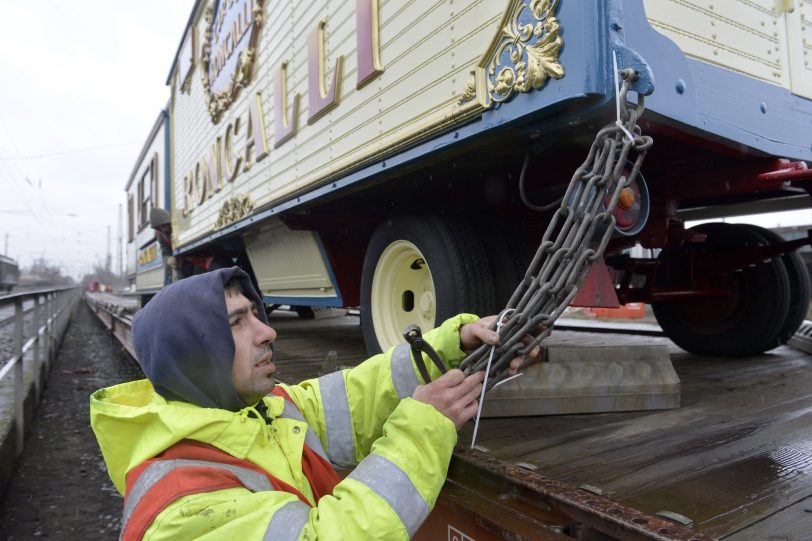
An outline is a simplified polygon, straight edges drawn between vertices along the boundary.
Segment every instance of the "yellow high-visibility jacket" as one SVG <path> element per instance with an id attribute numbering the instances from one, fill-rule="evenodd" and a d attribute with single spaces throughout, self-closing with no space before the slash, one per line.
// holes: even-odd
<path id="1" fill-rule="evenodd" d="M 253 463 L 301 492 L 311 504 L 315 504 L 309 483 L 302 472 L 302 445 L 321 449 L 338 469 L 355 468 L 351 474 L 337 485 L 332 495 L 323 497 L 311 509 L 290 492 L 233 488 L 184 496 L 174 501 L 155 518 L 143 537 L 150 540 L 209 539 L 240 541 L 256 539 L 291 540 L 401 540 L 411 538 L 433 506 L 444 481 L 457 435 L 453 423 L 433 407 L 409 398 L 420 381 L 408 344 L 402 344 L 353 368 L 291 386 L 283 385 L 304 419 L 283 415 L 284 399 L 272 395 L 264 398 L 272 424 L 248 415 L 252 407 L 238 412 L 200 407 L 180 401 L 168 401 L 156 393 L 146 379 L 97 390 L 91 397 L 91 422 L 113 483 L 123 495 L 126 472 L 184 439 L 207 443 L 239 459 Z M 449 366 L 457 366 L 465 354 L 460 348 L 459 327 L 478 318 L 464 313 L 423 335 Z M 436 368 L 426 359 L 433 379 L 440 376 Z"/>

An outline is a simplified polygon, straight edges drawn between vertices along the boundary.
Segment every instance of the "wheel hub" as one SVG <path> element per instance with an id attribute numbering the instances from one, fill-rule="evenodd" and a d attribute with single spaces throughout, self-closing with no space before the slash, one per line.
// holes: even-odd
<path id="1" fill-rule="evenodd" d="M 371 291 L 371 306 L 376 337 L 384 350 L 402 341 L 402 331 L 408 325 L 415 324 L 424 329 L 434 328 L 436 313 L 436 296 L 433 278 L 423 255 L 413 243 L 405 240 L 398 240 L 391 243 L 382 253 L 375 268 Z"/>

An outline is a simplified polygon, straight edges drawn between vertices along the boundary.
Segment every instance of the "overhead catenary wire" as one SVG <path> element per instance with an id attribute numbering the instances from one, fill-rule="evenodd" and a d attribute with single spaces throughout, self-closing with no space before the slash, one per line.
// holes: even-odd
<path id="1" fill-rule="evenodd" d="M 100 145 L 56 151 L 48 153 L 33 155 L 22 155 L 0 156 L 0 160 L 20 160 L 43 159 L 61 156 L 90 152 L 100 150 L 104 150 L 126 146 L 141 144 L 141 142 L 131 141 L 129 142 L 124 142 L 104 145 Z"/>
<path id="2" fill-rule="evenodd" d="M 74 212 L 55 212 L 49 204 L 46 189 L 42 185 L 41 165 L 40 155 L 23 155 L 14 138 L 10 136 L 4 117 L 0 113 L 0 152 L 9 156 L 0 157 L 0 178 L 8 187 L 9 195 L 4 200 L 9 210 L 1 214 L 20 216 L 16 219 L 8 216 L 2 220 L 7 231 L 16 228 L 12 235 L 15 246 L 14 252 L 23 265 L 28 258 L 29 264 L 42 258 L 60 265 L 76 267 L 73 257 L 77 254 L 77 249 L 85 254 L 82 260 L 98 257 L 97 253 L 89 254 L 81 242 L 67 249 L 68 241 L 64 234 L 66 229 L 57 217 L 61 216 L 80 217 Z M 72 150 L 87 151 L 96 148 L 105 148 L 109 146 L 120 146 L 124 144 L 104 145 Z M 72 234 L 81 235 L 75 228 L 70 228 Z M 72 151 L 60 151 L 59 154 L 68 155 Z"/>

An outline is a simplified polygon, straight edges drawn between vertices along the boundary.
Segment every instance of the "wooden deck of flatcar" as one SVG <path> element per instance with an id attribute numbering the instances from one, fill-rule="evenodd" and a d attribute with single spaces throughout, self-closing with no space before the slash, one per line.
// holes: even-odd
<path id="1" fill-rule="evenodd" d="M 286 383 L 297 383 L 303 380 L 321 375 L 325 372 L 324 363 L 329 351 L 336 351 L 336 361 L 338 366 L 346 367 L 355 365 L 367 358 L 363 343 L 359 315 L 348 315 L 308 320 L 300 319 L 294 312 L 279 310 L 269 314 L 269 322 L 278 334 L 275 346 L 275 354 L 277 369 L 276 378 Z"/>
<path id="2" fill-rule="evenodd" d="M 502 460 L 530 462 L 546 475 L 574 485 L 587 484 L 598 486 L 618 501 L 651 514 L 666 509 L 692 518 L 699 531 L 710 535 L 735 539 L 761 539 L 780 534 L 796 540 L 798 531 L 812 531 L 812 516 L 809 511 L 812 486 L 812 389 L 811 357 L 783 346 L 768 354 L 741 359 L 699 358 L 674 349 L 671 360 L 682 381 L 682 406 L 676 410 L 491 420 L 483 420 L 479 442 Z"/>
<path id="3" fill-rule="evenodd" d="M 685 353 L 665 338 L 558 331 L 555 340 L 601 341 L 608 343 L 668 343 L 672 361 L 682 383 L 682 405 L 678 410 L 496 419 L 482 419 L 477 444 L 504 461 L 531 463 L 543 475 L 574 485 L 595 485 L 615 500 L 649 513 L 667 510 L 692 518 L 698 531 L 717 537 L 732 539 L 809 539 L 812 525 L 812 356 L 783 345 L 767 354 L 740 359 L 702 358 Z M 338 365 L 353 365 L 365 358 L 358 316 L 346 316 L 310 321 L 298 320 L 293 313 L 272 313 L 271 323 L 279 333 L 277 352 L 280 379 L 290 383 L 321 374 L 328 350 L 336 351 Z M 460 432 L 460 446 L 471 442 L 471 423 Z"/>

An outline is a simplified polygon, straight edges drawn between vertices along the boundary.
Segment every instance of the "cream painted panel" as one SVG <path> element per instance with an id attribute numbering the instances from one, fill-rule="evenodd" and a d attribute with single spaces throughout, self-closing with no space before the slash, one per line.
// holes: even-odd
<path id="1" fill-rule="evenodd" d="M 647 16 L 652 26 L 673 40 L 687 55 L 784 86 L 789 88 L 789 75 L 786 68 L 786 33 L 781 15 L 775 10 L 775 0 L 644 0 Z"/>
<path id="2" fill-rule="evenodd" d="M 488 43 L 502 13 L 492 16 L 493 10 L 487 11 L 491 16 L 490 20 L 481 16 L 485 2 L 467 5 L 466 13 L 478 8 L 475 15 L 481 19 L 475 41 L 480 44 L 475 50 L 479 54 L 469 56 L 467 65 L 455 66 L 455 52 L 464 47 L 462 39 L 449 38 L 447 34 L 456 35 L 457 25 L 469 32 L 460 36 L 470 38 L 472 26 L 456 20 L 459 14 L 449 10 L 449 5 L 437 5 L 428 10 L 409 11 L 415 5 L 401 6 L 396 15 L 404 20 L 393 18 L 388 26 L 382 25 L 381 41 L 390 44 L 382 48 L 381 57 L 386 66 L 394 62 L 402 67 L 397 70 L 388 70 L 377 80 L 377 85 L 387 89 L 377 95 L 365 96 L 362 92 L 349 94 L 330 118 L 330 130 L 319 134 L 329 138 L 330 147 L 316 148 L 314 152 L 329 151 L 332 171 L 343 163 L 359 160 L 371 150 L 385 148 L 402 140 L 406 130 L 422 123 L 428 123 L 452 111 L 469 73 L 481 56 L 482 43 Z M 456 22 L 449 25 L 446 32 L 423 38 L 418 47 L 406 39 L 409 35 L 403 27 L 421 23 L 420 19 L 437 17 Z M 318 177 L 324 170 L 305 171 L 303 167 L 299 172 L 297 186 L 303 188 L 313 184 L 309 177 Z M 315 156 L 302 154 L 307 151 L 300 147 L 299 159 L 305 163 Z M 388 39 L 386 28 L 397 30 L 397 34 Z M 358 144 L 359 140 L 367 142 L 362 146 Z M 437 104 L 433 108 L 426 105 Z"/>
<path id="3" fill-rule="evenodd" d="M 272 148 L 269 157 L 238 175 L 234 184 L 225 184 L 219 192 L 196 207 L 188 217 L 177 211 L 173 217 L 176 246 L 180 247 L 210 233 L 225 200 L 237 194 L 249 194 L 259 210 L 326 182 L 329 178 L 373 159 L 445 122 L 455 123 L 460 111 L 457 101 L 471 72 L 496 34 L 507 0 L 458 0 L 441 2 L 380 0 L 380 37 L 383 74 L 360 89 L 356 89 L 356 53 L 355 2 L 324 0 L 313 2 L 265 2 L 266 19 L 260 34 L 253 81 L 244 89 L 217 125 L 213 125 L 206 111 L 199 65 L 187 94 L 179 94 L 173 85 L 174 197 L 182 209 L 184 175 L 191 170 L 216 138 L 224 134 L 226 126 L 239 117 L 243 126 L 232 142 L 236 153 L 244 148 L 248 97 L 261 93 L 269 145 L 274 142 L 274 80 L 279 62 L 288 60 L 289 106 L 295 93 L 301 95 L 297 136 L 276 149 Z M 327 20 L 326 38 L 327 78 L 330 82 L 337 56 L 344 55 L 339 107 L 308 126 L 307 36 L 322 18 Z M 194 29 L 202 44 L 204 20 L 201 16 Z"/>
<path id="4" fill-rule="evenodd" d="M 812 0 L 794 0 L 795 10 L 791 13 L 786 14 L 787 33 L 789 45 L 789 55 L 791 86 L 793 93 L 812 99 Z"/>
<path id="5" fill-rule="evenodd" d="M 502 14 L 487 19 L 492 14 L 483 1 L 475 4 L 468 4 L 462 14 L 453 10 L 454 4 L 447 5 L 448 11 L 433 11 L 425 16 L 449 17 L 448 38 L 444 33 L 425 41 L 419 47 L 397 51 L 393 48 L 382 51 L 382 56 L 388 52 L 396 54 L 395 60 L 405 64 L 403 70 L 392 74 L 385 73 L 380 84 L 386 85 L 387 92 L 379 94 L 372 107 L 358 106 L 348 110 L 347 114 L 335 120 L 333 125 L 337 127 L 332 139 L 332 156 L 337 162 L 359 160 L 370 147 L 358 147 L 358 138 L 368 140 L 369 144 L 384 148 L 398 142 L 406 129 L 420 122 L 429 123 L 444 112 L 452 111 L 473 68 L 479 60 L 484 49 L 490 40 Z M 425 104 L 439 104 L 428 109 Z M 377 134 L 377 139 L 370 139 L 371 134 Z M 390 43 L 398 44 L 393 38 Z M 419 86 L 414 85 L 419 79 Z"/>
<path id="6" fill-rule="evenodd" d="M 162 288 L 164 284 L 164 266 L 158 266 L 156 268 L 141 272 L 136 275 L 136 289 L 140 291 L 152 289 L 156 290 Z"/>
<path id="7" fill-rule="evenodd" d="M 257 235 L 246 239 L 246 250 L 258 280 L 258 285 L 264 295 L 279 296 L 335 297 L 336 293 L 333 287 L 316 238 L 312 232 L 291 230 L 278 220 L 274 220 L 262 228 Z"/>
<path id="8" fill-rule="evenodd" d="M 126 249 L 126 257 L 125 276 L 129 278 L 135 274 L 136 270 L 136 251 L 135 246 L 133 242 L 128 242 Z"/>
<path id="9" fill-rule="evenodd" d="M 269 165 L 273 172 L 267 176 L 266 184 L 255 191 L 262 196 L 257 202 L 261 205 L 268 205 L 295 192 L 302 191 L 333 171 L 333 141 L 340 128 L 336 126 L 336 120 L 358 99 L 355 88 L 356 64 L 355 2 L 328 1 L 326 9 L 320 9 L 318 3 L 310 4 L 306 10 L 303 3 L 294 8 L 292 27 L 295 38 L 286 52 L 291 58 L 289 69 L 289 93 L 298 93 L 300 97 L 299 131 L 297 136 L 277 149 L 275 159 L 281 159 L 281 155 L 286 155 L 285 171 L 277 170 L 274 164 Z M 338 106 L 312 124 L 308 124 L 309 109 L 307 49 L 307 38 L 321 19 L 326 19 L 325 40 L 325 86 L 331 84 L 337 58 L 343 55 L 343 63 Z M 311 174 L 315 168 L 319 173 L 315 180 Z M 366 91 L 363 95 L 372 96 L 375 91 Z M 273 100 L 273 89 L 268 98 Z M 268 124 L 274 119 L 268 118 Z"/>

